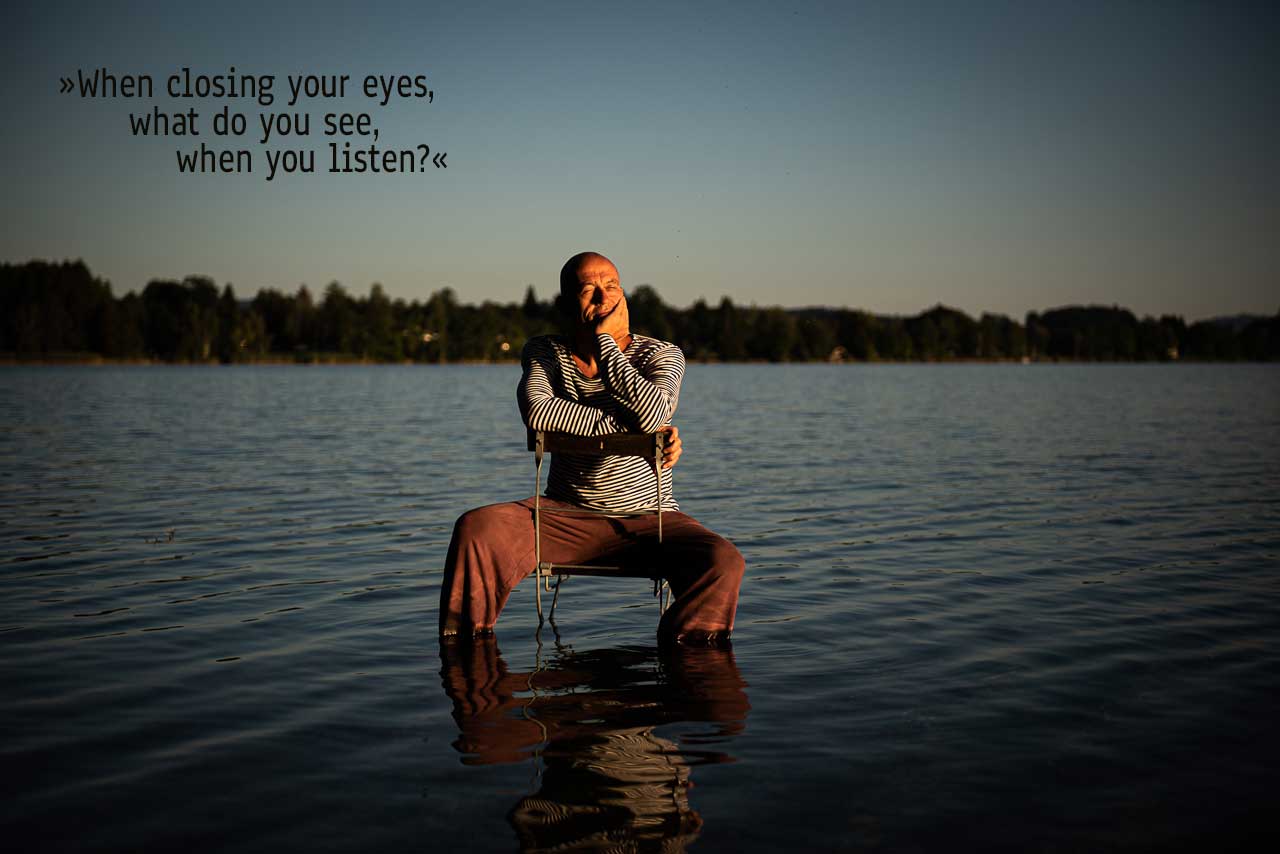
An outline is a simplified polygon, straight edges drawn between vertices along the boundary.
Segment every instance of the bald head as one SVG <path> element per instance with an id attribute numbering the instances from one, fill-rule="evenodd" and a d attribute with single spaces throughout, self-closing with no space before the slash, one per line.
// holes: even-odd
<path id="1" fill-rule="evenodd" d="M 607 265 L 613 272 L 617 279 L 617 268 L 608 258 L 599 253 L 587 251 L 572 256 L 564 265 L 560 273 L 560 292 L 564 297 L 575 298 L 579 291 L 581 282 L 579 274 L 586 268 L 593 269 Z"/>
<path id="2" fill-rule="evenodd" d="M 620 305 L 624 308 L 620 316 L 622 327 L 626 326 L 625 297 L 616 266 L 607 257 L 595 252 L 582 252 L 567 260 L 561 271 L 560 294 L 557 303 L 562 313 L 579 332 L 588 332 L 594 338 L 593 330 Z"/>

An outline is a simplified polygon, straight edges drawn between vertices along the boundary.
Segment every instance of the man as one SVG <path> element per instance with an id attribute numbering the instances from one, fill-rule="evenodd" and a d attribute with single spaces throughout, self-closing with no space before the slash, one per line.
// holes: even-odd
<path id="1" fill-rule="evenodd" d="M 523 374 L 516 395 L 525 425 L 533 429 L 584 435 L 665 430 L 670 432 L 660 475 L 664 480 L 663 543 L 657 544 L 657 517 L 619 518 L 548 513 L 542 517 L 542 559 L 561 564 L 599 563 L 620 565 L 627 574 L 646 575 L 656 567 L 668 581 L 675 599 L 659 623 L 659 639 L 686 644 L 726 641 L 732 629 L 745 562 L 733 544 L 679 511 L 671 489 L 671 470 L 683 452 L 677 429 L 671 423 L 684 371 L 684 356 L 676 345 L 630 332 L 626 301 L 616 266 L 602 255 L 589 251 L 570 258 L 560 273 L 561 306 L 572 315 L 571 336 L 543 336 L 528 340 L 522 355 Z M 455 525 L 441 589 L 440 634 L 490 635 L 512 589 L 535 568 L 532 497 L 523 501 L 490 505 L 466 512 Z M 652 464 L 641 457 L 552 455 L 545 505 L 625 512 L 645 507 L 653 494 Z"/>

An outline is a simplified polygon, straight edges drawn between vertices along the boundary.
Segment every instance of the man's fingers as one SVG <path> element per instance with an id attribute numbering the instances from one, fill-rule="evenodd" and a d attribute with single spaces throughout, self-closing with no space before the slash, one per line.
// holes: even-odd
<path id="1" fill-rule="evenodd" d="M 678 460 L 682 452 L 682 441 L 677 438 L 673 442 L 669 442 L 664 448 L 663 457 L 664 461 L 663 468 L 670 468 L 674 466 Z"/>
<path id="2" fill-rule="evenodd" d="M 668 469 L 675 465 L 682 451 L 682 441 L 679 437 L 676 425 L 667 425 L 659 428 L 659 432 L 666 433 L 666 439 L 663 451 L 663 468 Z"/>

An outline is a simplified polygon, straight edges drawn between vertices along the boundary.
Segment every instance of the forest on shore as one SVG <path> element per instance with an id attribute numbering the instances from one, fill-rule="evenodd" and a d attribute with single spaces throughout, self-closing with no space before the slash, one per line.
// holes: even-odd
<path id="1" fill-rule="evenodd" d="M 150 281 L 141 292 L 118 296 L 81 261 L 0 264 L 0 361 L 150 361 L 191 363 L 292 362 L 434 363 L 515 360 L 528 337 L 562 330 L 555 300 L 540 300 L 530 285 L 521 302 L 464 304 L 446 287 L 424 301 L 392 299 L 375 283 L 366 296 L 353 295 L 335 281 L 317 296 L 303 285 L 294 294 L 266 287 L 249 300 L 203 276 Z M 632 331 L 678 343 L 689 359 L 712 361 L 946 361 L 950 360 L 1201 361 L 1280 361 L 1280 316 L 1241 316 L 1186 323 L 1180 316 L 1142 317 L 1118 306 L 1073 306 L 1028 313 L 1022 322 L 989 312 L 976 319 L 941 304 L 913 316 L 885 316 L 848 308 L 796 308 L 740 306 L 725 297 L 713 306 L 701 300 L 684 309 L 667 306 L 653 287 L 641 285 L 627 292 Z"/>

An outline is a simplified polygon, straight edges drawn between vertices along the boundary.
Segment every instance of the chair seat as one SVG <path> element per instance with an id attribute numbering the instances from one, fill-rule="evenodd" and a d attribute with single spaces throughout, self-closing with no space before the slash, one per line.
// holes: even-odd
<path id="1" fill-rule="evenodd" d="M 658 574 L 629 571 L 617 566 L 573 565 L 567 565 L 544 563 L 545 568 L 543 576 L 584 576 L 618 578 L 658 580 Z"/>

